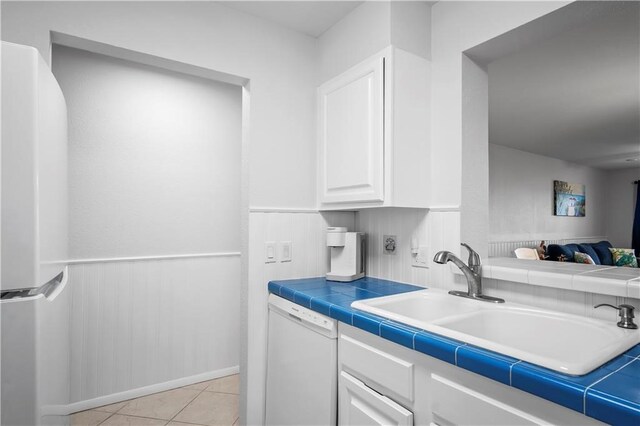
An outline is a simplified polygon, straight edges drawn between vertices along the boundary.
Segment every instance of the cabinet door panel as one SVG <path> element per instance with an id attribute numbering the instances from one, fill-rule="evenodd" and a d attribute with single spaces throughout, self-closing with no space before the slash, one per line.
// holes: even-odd
<path id="1" fill-rule="evenodd" d="M 548 424 L 547 422 L 521 410 L 470 389 L 460 384 L 436 375 L 432 375 L 433 392 L 432 413 L 436 424 L 443 425 L 533 425 Z"/>
<path id="2" fill-rule="evenodd" d="M 408 426 L 413 425 L 413 415 L 412 413 L 390 399 L 374 391 L 352 376 L 342 370 L 339 380 L 339 425 L 397 425 Z"/>
<path id="3" fill-rule="evenodd" d="M 414 401 L 414 365 L 411 363 L 347 336 L 341 335 L 340 344 L 341 361 L 344 369 L 348 370 L 358 377 L 366 378 L 365 382 L 371 384 L 373 382 L 382 385 L 387 389 L 410 402 Z"/>
<path id="4" fill-rule="evenodd" d="M 384 58 L 380 57 L 359 66 L 319 87 L 320 133 L 320 201 L 324 203 L 342 202 L 383 201 L 383 184 L 384 166 L 383 162 L 384 136 Z"/>

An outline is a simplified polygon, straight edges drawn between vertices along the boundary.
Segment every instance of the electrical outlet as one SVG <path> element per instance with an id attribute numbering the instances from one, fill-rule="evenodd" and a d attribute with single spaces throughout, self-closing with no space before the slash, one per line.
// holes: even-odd
<path id="1" fill-rule="evenodd" d="M 393 235 L 384 235 L 383 238 L 383 253 L 386 254 L 393 255 L 396 253 L 397 249 L 397 236 Z"/>
<path id="2" fill-rule="evenodd" d="M 276 243 L 272 241 L 267 241 L 269 242 L 265 242 L 265 263 L 274 263 L 277 261 L 276 244 Z"/>
<path id="3" fill-rule="evenodd" d="M 412 255 L 412 267 L 429 268 L 429 252 L 428 247 L 420 246 L 416 255 Z"/>

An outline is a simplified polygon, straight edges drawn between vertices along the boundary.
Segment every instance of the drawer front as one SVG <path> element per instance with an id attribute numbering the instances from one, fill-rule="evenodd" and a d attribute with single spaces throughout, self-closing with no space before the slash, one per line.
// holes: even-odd
<path id="1" fill-rule="evenodd" d="M 382 425 L 413 426 L 413 414 L 392 400 L 376 392 L 365 385 L 360 381 L 342 370 L 339 380 L 339 425 L 347 425 L 351 426 L 360 425 L 367 426 Z"/>
<path id="2" fill-rule="evenodd" d="M 433 399 L 431 409 L 434 423 L 441 426 L 450 425 L 525 425 L 548 424 L 548 422 L 468 388 L 460 384 L 437 375 L 431 375 Z"/>
<path id="3" fill-rule="evenodd" d="M 347 336 L 343 335 L 340 338 L 340 346 L 339 351 L 341 364 L 368 384 L 378 384 L 410 402 L 414 402 L 414 365 L 406 361 Z"/>

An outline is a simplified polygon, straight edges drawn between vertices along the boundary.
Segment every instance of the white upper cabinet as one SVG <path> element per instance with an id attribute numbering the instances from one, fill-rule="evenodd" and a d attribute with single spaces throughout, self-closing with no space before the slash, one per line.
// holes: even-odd
<path id="1" fill-rule="evenodd" d="M 384 138 L 384 56 L 379 56 L 363 63 L 323 85 L 319 88 L 320 108 L 320 166 L 322 171 L 321 182 L 321 203 L 341 202 L 382 202 L 384 198 L 383 178 Z"/>
<path id="2" fill-rule="evenodd" d="M 429 63 L 426 59 L 393 47 L 389 47 L 322 85 L 318 88 L 319 112 L 318 139 L 318 189 L 319 209 L 325 210 L 355 209 L 373 207 L 428 207 L 429 126 Z"/>

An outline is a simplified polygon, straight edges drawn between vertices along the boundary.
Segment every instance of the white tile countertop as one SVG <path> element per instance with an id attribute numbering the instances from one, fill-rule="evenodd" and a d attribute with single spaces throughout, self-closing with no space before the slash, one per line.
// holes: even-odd
<path id="1" fill-rule="evenodd" d="M 484 278 L 509 281 L 540 286 L 625 297 L 640 298 L 640 268 L 620 267 L 601 265 L 589 265 L 570 262 L 558 262 L 529 260 L 510 258 L 490 258 L 483 261 L 482 274 Z M 460 274 L 459 268 L 451 267 L 456 274 Z"/>

